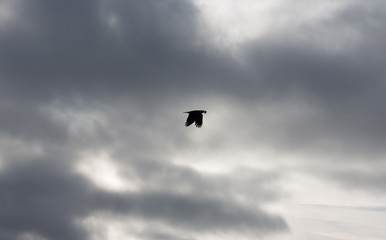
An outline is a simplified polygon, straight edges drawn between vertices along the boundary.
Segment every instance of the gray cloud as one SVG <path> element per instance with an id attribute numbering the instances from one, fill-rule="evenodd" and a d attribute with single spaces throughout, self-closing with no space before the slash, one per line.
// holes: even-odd
<path id="1" fill-rule="evenodd" d="M 76 176 L 70 174 L 59 166 L 54 164 L 32 161 L 24 164 L 18 164 L 2 170 L 0 176 L 0 186 L 2 194 L 0 198 L 3 207 L 0 213 L 0 236 L 3 236 L 10 240 L 17 239 L 24 233 L 35 233 L 50 239 L 85 239 L 87 233 L 75 224 L 75 217 L 86 213 L 87 206 L 82 206 L 82 201 L 88 198 L 87 190 L 90 189 L 86 181 Z"/>
<path id="2" fill-rule="evenodd" d="M 148 233 L 142 234 L 139 236 L 145 239 L 146 239 L 153 240 L 151 239 L 157 240 L 155 239 L 164 240 L 194 240 L 191 238 L 189 238 L 174 236 L 171 234 L 159 232 L 153 232 L 149 231 Z"/>
<path id="3" fill-rule="evenodd" d="M 384 193 L 385 185 L 385 170 L 384 166 L 380 165 L 376 168 L 374 168 L 370 165 L 366 166 L 355 165 L 351 165 L 344 168 L 340 167 L 330 168 L 331 169 L 326 168 L 315 172 L 319 172 L 324 178 L 331 180 L 336 184 L 345 189 L 349 189 L 353 191 L 358 191 L 368 193 L 375 195 L 379 195 Z"/>
<path id="4" fill-rule="evenodd" d="M 1 229 L 0 234 L 11 239 L 17 239 L 21 234 L 34 233 L 49 239 L 87 239 L 87 232 L 76 224 L 76 220 L 99 211 L 110 212 L 134 219 L 138 218 L 150 222 L 157 222 L 190 231 L 199 231 L 208 232 L 247 231 L 253 234 L 287 230 L 287 226 L 283 219 L 278 216 L 268 214 L 261 210 L 248 207 L 229 199 L 205 197 L 198 195 L 181 194 L 170 191 L 146 191 L 127 193 L 111 193 L 98 190 L 85 179 L 78 175 L 72 173 L 68 166 L 58 163 L 53 163 L 48 160 L 31 160 L 26 163 L 11 164 L 2 169 L 0 177 L 0 189 L 3 194 L 0 198 L 3 208 L 0 214 Z"/>
<path id="5" fill-rule="evenodd" d="M 64 142 L 67 138 L 67 133 L 64 125 L 54 121 L 48 113 L 40 106 L 34 102 L 19 101 L 20 99 L 5 98 L 1 98 L 2 103 L 0 107 L 1 114 L 0 119 L 1 123 L 0 128 L 0 133 L 2 134 L 2 138 L 6 137 L 11 138 L 22 138 L 31 142 L 40 141 L 51 142 L 49 141 L 60 142 Z"/>
<path id="6" fill-rule="evenodd" d="M 126 196 L 111 199 L 111 195 L 106 197 L 102 196 L 97 198 L 98 203 L 107 208 L 113 209 L 119 213 L 128 213 L 134 216 L 157 222 L 162 221 L 177 227 L 181 227 L 188 230 L 210 232 L 210 231 L 223 232 L 243 231 L 255 233 L 262 233 L 274 231 L 283 231 L 287 230 L 287 226 L 283 219 L 279 217 L 265 213 L 257 209 L 253 210 L 238 204 L 224 200 L 205 198 L 196 196 L 157 192 L 144 192 L 139 194 L 130 194 Z"/>
<path id="7" fill-rule="evenodd" d="M 229 70 L 233 62 L 226 59 L 226 55 L 203 44 L 197 10 L 189 1 L 107 1 L 68 1 L 60 3 L 35 0 L 37 1 L 23 1 L 18 11 L 21 24 L 27 24 L 29 28 L 16 26 L 3 34 L 0 43 L 2 53 L 1 70 L 5 80 L 4 85 L 8 91 L 25 96 L 33 95 L 37 98 L 50 97 L 62 94 L 77 93 L 84 95 L 97 94 L 98 98 L 104 96 L 118 95 L 145 96 L 149 99 L 158 99 L 171 92 L 183 95 L 196 90 L 217 87 L 221 78 L 229 79 L 233 72 Z M 226 79 L 223 84 L 227 85 Z"/>
<path id="8" fill-rule="evenodd" d="M 137 160 L 121 159 L 120 167 L 122 176 L 128 176 L 128 181 L 134 181 L 142 188 L 154 191 L 158 191 L 173 192 L 181 194 L 189 194 L 209 198 L 232 199 L 235 194 L 241 198 L 250 202 L 263 204 L 272 201 L 277 200 L 283 197 L 280 192 L 279 188 L 276 184 L 281 177 L 277 172 L 267 172 L 249 169 L 237 169 L 231 173 L 211 175 L 201 173 L 189 167 L 176 165 L 166 160 L 153 160 L 143 159 Z"/>
<path id="9" fill-rule="evenodd" d="M 384 80 L 385 72 L 381 62 L 385 61 L 383 52 L 385 48 L 384 42 L 378 40 L 374 36 L 384 34 L 381 23 L 384 17 L 378 12 L 385 8 L 383 3 L 373 2 L 372 8 L 366 9 L 360 4 L 342 10 L 327 20 L 301 24 L 291 35 L 270 36 L 264 39 L 248 44 L 245 51 L 245 64 L 249 70 L 249 76 L 255 79 L 255 84 L 250 84 L 255 93 L 272 102 L 286 102 L 282 105 L 288 107 L 284 113 L 275 113 L 285 119 L 285 113 L 298 111 L 299 107 L 303 108 L 294 123 L 289 120 L 278 126 L 280 133 L 269 131 L 273 138 L 291 146 L 303 148 L 310 144 L 329 141 L 345 152 L 351 151 L 357 154 L 375 152 L 384 153 L 382 143 L 385 139 L 385 133 L 382 127 L 385 117 L 383 104 L 384 100 Z M 327 25 L 331 31 L 328 36 L 321 34 Z M 345 37 L 348 31 L 352 32 L 351 38 Z"/>
<path id="10" fill-rule="evenodd" d="M 298 24 L 293 28 L 236 46 L 233 51 L 214 45 L 199 10 L 190 1 L 170 0 L 53 1 L 37 0 L 19 0 L 12 10 L 16 16 L 0 28 L 0 184 L 2 209 L 0 213 L 0 238 L 15 239 L 26 233 L 36 234 L 51 239 L 87 239 L 88 233 L 75 221 L 102 211 L 151 223 L 160 223 L 176 230 L 191 232 L 236 232 L 255 235 L 289 231 L 283 217 L 265 212 L 263 205 L 280 199 L 284 191 L 277 183 L 285 178 L 284 170 L 255 170 L 242 168 L 220 175 L 207 174 L 170 162 L 175 153 L 191 149 L 199 149 L 208 153 L 224 150 L 251 151 L 257 147 L 265 147 L 283 154 L 298 152 L 311 163 L 320 159 L 343 162 L 360 160 L 369 164 L 369 172 L 356 169 L 337 170 L 325 167 L 321 178 L 330 177 L 346 188 L 372 189 L 382 193 L 384 171 L 371 172 L 384 157 L 384 122 L 385 82 L 384 4 L 378 1 L 352 3 L 327 19 Z M 127 180 L 134 177 L 138 180 L 138 192 L 112 193 L 99 189 L 84 178 L 74 173 L 74 167 L 83 153 L 105 151 L 112 154 L 112 163 L 119 167 L 121 175 Z M 203 129 L 201 139 L 183 126 L 185 108 L 210 106 L 208 124 L 213 120 L 211 130 Z M 148 229 L 142 236 L 151 239 L 182 239 L 171 234 Z"/>

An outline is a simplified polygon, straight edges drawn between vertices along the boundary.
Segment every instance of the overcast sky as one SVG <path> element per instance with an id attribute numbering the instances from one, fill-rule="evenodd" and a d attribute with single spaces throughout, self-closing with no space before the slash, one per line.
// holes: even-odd
<path id="1" fill-rule="evenodd" d="M 281 240 L 385 240 L 386 202 L 386 105 L 386 2 L 381 0 L 237 0 L 0 0 L 0 239 L 11 240 L 211 240 L 250 239 Z M 195 109 L 207 110 L 202 128 L 183 126 L 187 116 L 184 112 Z"/>

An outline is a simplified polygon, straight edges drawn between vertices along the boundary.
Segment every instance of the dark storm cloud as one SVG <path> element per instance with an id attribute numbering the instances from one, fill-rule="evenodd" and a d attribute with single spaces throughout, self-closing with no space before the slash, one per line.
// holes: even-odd
<path id="1" fill-rule="evenodd" d="M 24 101 L 20 101 L 20 99 L 16 99 L 0 97 L 0 123 L 0 130 L 1 138 L 23 138 L 24 141 L 30 141 L 31 143 L 36 141 L 55 142 L 62 142 L 66 139 L 67 133 L 64 125 L 60 124 L 52 119 L 52 117 L 41 107 L 32 101 L 33 102 Z"/>
<path id="2" fill-rule="evenodd" d="M 329 142 L 338 148 L 327 148 L 355 155 L 382 152 L 386 134 L 383 126 L 386 119 L 384 108 L 385 49 L 384 4 L 373 0 L 369 9 L 360 3 L 339 13 L 327 21 L 300 25 L 294 32 L 261 39 L 240 47 L 243 53 L 240 61 L 235 61 L 227 51 L 211 45 L 199 12 L 191 2 L 178 0 L 136 0 L 84 1 L 20 0 L 15 6 L 15 18 L 1 29 L 0 40 L 0 127 L 2 150 L 0 170 L 0 238 L 13 240 L 25 233 L 33 233 L 51 239 L 87 239 L 87 232 L 75 221 L 102 211 L 129 218 L 144 220 L 147 224 L 158 223 L 177 230 L 191 232 L 233 232 L 257 234 L 287 231 L 288 227 L 283 218 L 266 212 L 259 207 L 242 204 L 235 197 L 236 193 L 246 198 L 248 203 L 260 204 L 280 198 L 280 190 L 274 185 L 280 174 L 249 171 L 238 171 L 226 176 L 207 176 L 189 168 L 175 165 L 168 160 L 179 147 L 206 148 L 206 142 L 200 144 L 181 134 L 177 120 L 170 120 L 177 109 L 193 98 L 207 97 L 208 101 L 218 96 L 234 101 L 232 114 L 251 112 L 224 121 L 235 123 L 229 131 L 218 130 L 214 145 L 222 146 L 221 138 L 229 142 L 230 149 L 243 148 L 245 142 L 263 143 L 274 149 L 314 151 L 313 146 Z M 135 175 L 140 181 L 138 192 L 112 193 L 98 189 L 84 178 L 74 174 L 73 166 L 83 152 L 95 152 L 106 149 L 118 154 L 113 156 L 128 178 Z M 315 40 L 325 27 L 334 29 L 332 38 L 338 41 L 341 30 L 348 29 L 360 35 L 359 40 L 341 51 L 330 51 Z M 336 174 L 329 173 L 347 186 L 382 188 L 382 172 L 373 175 L 358 171 L 340 172 Z M 258 115 L 253 108 L 272 103 L 285 106 L 271 111 L 279 123 L 270 123 L 265 114 Z M 142 233 L 149 238 L 180 239 L 171 235 L 150 230 Z M 238 143 L 237 126 L 243 126 L 250 134 Z M 303 106 L 292 119 L 286 115 L 293 106 Z M 296 36 L 311 37 L 301 42 Z M 23 146 L 12 150 L 6 146 Z M 39 147 L 32 152 L 32 143 Z M 165 160 L 144 160 L 145 157 Z M 255 130 L 263 125 L 267 128 Z"/>
<path id="3" fill-rule="evenodd" d="M 147 191 L 120 193 L 111 193 L 98 190 L 82 177 L 72 172 L 68 165 L 42 158 L 25 162 L 8 163 L 0 172 L 0 189 L 2 193 L 0 200 L 2 207 L 0 214 L 0 235 L 11 239 L 17 239 L 21 234 L 32 233 L 51 239 L 87 239 L 87 232 L 78 225 L 76 221 L 95 212 L 105 211 L 133 219 L 142 219 L 149 223 L 156 222 L 169 226 L 186 229 L 186 231 L 221 232 L 245 231 L 253 234 L 280 231 L 286 230 L 287 226 L 282 218 L 269 214 L 257 209 L 252 209 L 229 199 L 210 198 L 197 195 L 181 194 L 171 192 Z"/>
<path id="4" fill-rule="evenodd" d="M 65 166 L 59 166 L 59 165 L 39 160 L 38 161 L 30 160 L 30 163 L 13 164 L 5 168 L 0 171 L 0 188 L 2 193 L 0 197 L 0 201 L 2 206 L 0 213 L 0 235 L 9 240 L 18 239 L 22 233 L 34 233 L 45 237 L 48 239 L 74 239 L 76 240 L 85 239 L 87 233 L 75 225 L 75 217 L 86 213 L 87 206 L 82 206 L 82 202 L 88 199 L 88 190 L 91 190 L 86 181 L 78 176 L 69 173 Z"/>
<path id="5" fill-rule="evenodd" d="M 153 111 L 132 107 L 138 102 L 151 103 L 175 92 L 174 96 L 186 96 L 197 90 L 218 88 L 219 83 L 228 84 L 232 74 L 229 60 L 221 53 L 208 47 L 201 38 L 197 10 L 190 2 L 173 0 L 157 1 L 150 0 L 132 1 L 56 1 L 35 0 L 31 1 L 19 1 L 14 10 L 16 19 L 8 24 L 0 36 L 0 63 L 2 100 L 0 130 L 8 135 L 2 135 L 2 144 L 21 147 L 15 150 L 2 147 L 0 183 L 2 209 L 0 213 L 0 236 L 11 240 L 20 238 L 24 234 L 30 234 L 50 239 L 88 239 L 88 234 L 77 221 L 94 214 L 103 211 L 130 218 L 143 220 L 148 224 L 154 222 L 183 231 L 222 232 L 243 231 L 259 234 L 287 230 L 287 225 L 280 216 L 272 215 L 256 207 L 244 206 L 231 197 L 225 199 L 218 195 L 207 192 L 205 196 L 149 187 L 134 193 L 113 194 L 99 190 L 84 178 L 74 173 L 74 166 L 83 152 L 108 148 L 116 144 L 125 149 L 128 156 L 140 154 L 142 149 L 154 156 L 158 151 L 150 128 L 143 125 L 154 121 L 142 119 L 160 112 L 153 106 L 148 106 Z M 201 178 L 197 172 L 191 172 L 191 176 L 181 184 L 190 185 L 197 190 L 195 184 L 208 185 L 216 192 L 217 184 L 211 184 L 211 179 Z M 95 111 L 102 119 L 112 112 L 119 116 L 118 112 L 129 113 L 107 123 L 119 125 L 105 125 L 93 119 Z M 145 168 L 138 165 L 132 169 L 143 176 Z M 180 170 L 176 168 L 168 172 L 189 173 L 186 169 Z M 126 104 L 128 100 L 119 101 L 122 95 L 135 103 Z M 125 134 L 118 134 L 121 130 L 128 135 L 119 140 Z M 169 179 L 160 179 L 167 184 Z"/>
<path id="6" fill-rule="evenodd" d="M 200 24 L 197 10 L 190 2 L 169 0 L 159 1 L 150 0 L 140 1 L 136 0 L 128 1 L 55 1 L 36 0 L 32 1 L 22 1 L 17 11 L 18 21 L 0 36 L 1 70 L 3 77 L 3 85 L 7 91 L 17 94 L 39 98 L 75 92 L 81 95 L 93 93 L 109 95 L 121 95 L 121 94 L 151 97 L 147 93 L 158 98 L 172 91 L 177 94 L 183 92 L 188 93 L 194 89 L 202 90 L 209 87 L 216 87 L 219 79 L 232 75 L 231 64 L 225 57 L 226 55 L 208 47 L 203 40 L 204 36 L 200 34 Z"/>
<path id="7" fill-rule="evenodd" d="M 384 108 L 385 96 L 384 92 L 386 71 L 383 66 L 386 46 L 381 36 L 384 36 L 384 17 L 381 13 L 385 8 L 385 4 L 377 1 L 368 8 L 358 3 L 339 11 L 331 17 L 325 20 L 306 23 L 301 24 L 290 33 L 286 32 L 277 36 L 269 36 L 264 39 L 248 44 L 245 51 L 245 61 L 250 77 L 256 79 L 250 88 L 266 102 L 283 102 L 286 107 L 284 112 L 276 114 L 285 120 L 287 114 L 301 110 L 297 118 L 283 122 L 281 126 L 276 126 L 280 133 L 270 132 L 277 143 L 287 145 L 291 148 L 312 148 L 313 144 L 321 146 L 327 142 L 334 151 L 353 152 L 360 155 L 383 153 L 383 143 L 386 139 L 386 133 L 383 126 L 386 119 Z"/>

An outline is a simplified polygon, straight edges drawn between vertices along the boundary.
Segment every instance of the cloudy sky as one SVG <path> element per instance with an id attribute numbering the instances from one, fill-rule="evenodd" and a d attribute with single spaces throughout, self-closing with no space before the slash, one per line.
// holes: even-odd
<path id="1" fill-rule="evenodd" d="M 386 202 L 386 67 L 386 2 L 381 0 L 237 0 L 0 0 L 0 239 L 11 240 L 226 240 L 230 239 L 299 240 L 385 240 Z M 207 109 L 203 128 L 185 127 L 186 110 Z"/>

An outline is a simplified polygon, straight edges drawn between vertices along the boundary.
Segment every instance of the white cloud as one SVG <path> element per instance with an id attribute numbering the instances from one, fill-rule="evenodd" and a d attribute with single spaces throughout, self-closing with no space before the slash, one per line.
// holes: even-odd
<path id="1" fill-rule="evenodd" d="M 137 184 L 128 182 L 126 181 L 130 178 L 123 178 L 120 174 L 118 168 L 107 152 L 98 152 L 100 153 L 92 152 L 83 153 L 81 159 L 77 163 L 76 170 L 91 180 L 97 186 L 105 190 L 121 192 L 128 191 L 133 191 L 137 190 Z"/>
<path id="2" fill-rule="evenodd" d="M 236 1 L 230 0 L 197 0 L 194 1 L 203 13 L 203 15 L 211 28 L 216 42 L 228 45 L 238 44 L 257 39 L 272 34 L 286 34 L 291 35 L 291 32 L 296 32 L 299 25 L 308 25 L 312 26 L 316 22 L 318 23 L 330 20 L 336 12 L 344 8 L 349 3 L 346 1 L 310 1 L 298 0 L 294 1 L 278 0 L 263 1 L 245 0 Z M 327 36 L 318 36 L 325 40 Z"/>
<path id="3" fill-rule="evenodd" d="M 380 223 L 384 222 L 386 218 L 383 210 L 370 209 L 359 206 L 347 207 L 348 206 L 325 205 L 293 204 L 288 206 L 290 209 L 290 213 L 288 216 L 289 222 L 291 226 L 293 239 L 304 240 L 382 240 L 386 235 L 386 230 Z"/>

